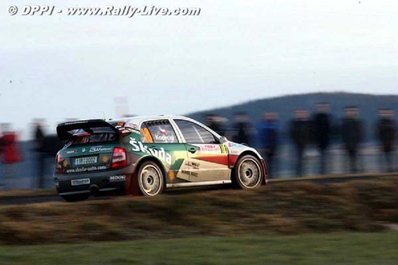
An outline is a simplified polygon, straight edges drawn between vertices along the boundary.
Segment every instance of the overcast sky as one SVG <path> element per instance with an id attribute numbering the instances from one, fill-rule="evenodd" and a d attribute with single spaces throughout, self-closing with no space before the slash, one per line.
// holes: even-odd
<path id="1" fill-rule="evenodd" d="M 40 16 L 9 16 L 9 7 L 14 4 L 21 9 L 31 1 L 15 1 L 1 0 L 0 8 L 0 122 L 12 122 L 15 128 L 25 130 L 25 124 L 38 117 L 45 117 L 52 126 L 66 118 L 97 118 L 118 116 L 122 110 L 135 114 L 155 114 L 170 113 L 181 114 L 244 102 L 249 100 L 298 93 L 322 91 L 341 91 L 383 94 L 398 94 L 398 0 L 365 0 L 303 1 L 297 0 L 251 1 L 174 1 L 34 1 L 35 4 L 54 5 L 58 8 L 78 6 L 92 7 L 121 6 L 128 4 L 138 7 L 155 5 L 159 7 L 201 7 L 201 15 L 194 17 L 135 17 L 131 19 L 124 17 L 70 17 L 64 15 Z M 117 108 L 115 98 L 126 97 L 128 107 Z"/>

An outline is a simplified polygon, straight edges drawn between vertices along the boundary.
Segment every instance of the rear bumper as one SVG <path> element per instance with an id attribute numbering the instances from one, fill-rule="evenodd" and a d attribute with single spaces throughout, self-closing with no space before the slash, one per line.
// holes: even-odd
<path id="1" fill-rule="evenodd" d="M 126 183 L 129 173 L 124 169 L 118 169 L 120 170 L 115 170 L 99 172 L 93 172 L 81 174 L 55 174 L 54 179 L 57 191 L 60 196 L 67 195 L 89 193 L 105 192 L 116 191 L 124 191 Z"/>

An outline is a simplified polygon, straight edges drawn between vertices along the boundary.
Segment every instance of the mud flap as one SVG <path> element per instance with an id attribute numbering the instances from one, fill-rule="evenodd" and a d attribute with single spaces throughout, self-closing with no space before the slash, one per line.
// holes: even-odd
<path id="1" fill-rule="evenodd" d="M 129 196 L 139 196 L 140 194 L 139 186 L 138 183 L 138 179 L 136 175 L 135 174 L 131 174 L 126 178 L 125 189 L 125 194 Z"/>

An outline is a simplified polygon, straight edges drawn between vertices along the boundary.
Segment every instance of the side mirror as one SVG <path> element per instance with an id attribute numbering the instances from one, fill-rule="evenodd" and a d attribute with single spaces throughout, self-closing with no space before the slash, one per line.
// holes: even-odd
<path id="1" fill-rule="evenodd" d="M 228 141 L 226 137 L 224 136 L 223 136 L 219 139 L 220 143 L 224 143 Z"/>

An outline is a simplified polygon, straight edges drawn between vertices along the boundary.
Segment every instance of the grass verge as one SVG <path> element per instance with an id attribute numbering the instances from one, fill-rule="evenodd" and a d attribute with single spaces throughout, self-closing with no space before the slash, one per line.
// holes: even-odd
<path id="1" fill-rule="evenodd" d="M 390 180 L 355 181 L 343 184 L 323 185 L 311 183 L 289 183 L 273 184 L 256 191 L 228 190 L 219 190 L 203 192 L 165 195 L 153 198 L 142 198 L 115 197 L 109 200 L 96 200 L 77 203 L 56 202 L 24 205 L 8 205 L 0 206 L 0 242 L 4 244 L 32 244 L 101 241 L 178 238 L 201 236 L 223 236 L 257 234 L 291 234 L 321 232 L 360 231 L 364 232 L 385 230 L 389 225 L 398 223 L 398 179 Z"/>
<path id="2" fill-rule="evenodd" d="M 264 235 L 233 237 L 201 237 L 178 239 L 146 240 L 119 242 L 62 245 L 62 244 L 38 246 L 0 246 L 0 264 L 27 264 L 31 265 L 62 264 L 187 264 L 295 264 L 311 265 L 316 264 L 331 265 L 348 264 L 352 265 L 357 264 L 365 265 L 369 264 L 388 265 L 398 264 L 398 253 L 396 249 L 398 242 L 398 232 L 391 233 L 356 233 L 318 234 L 310 234 L 290 236 L 270 236 Z"/>

